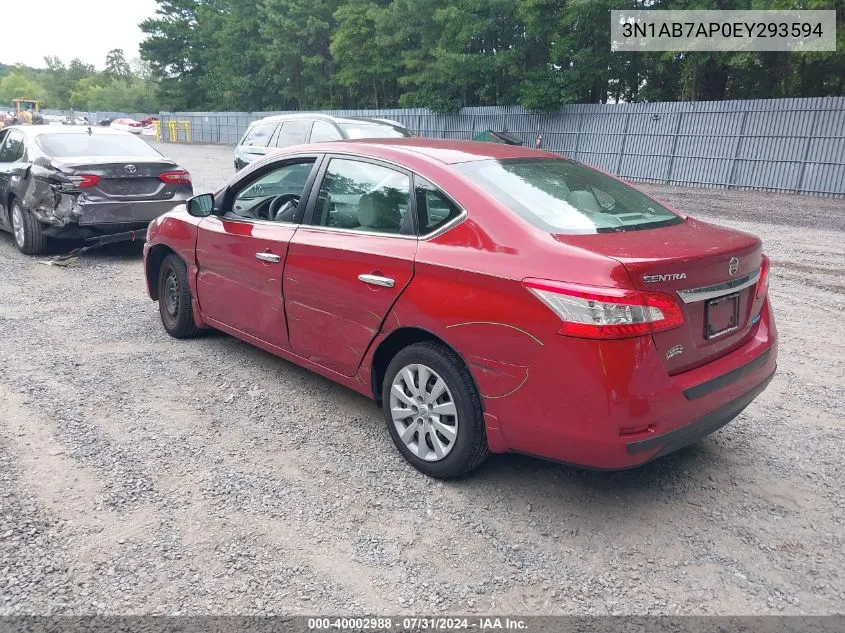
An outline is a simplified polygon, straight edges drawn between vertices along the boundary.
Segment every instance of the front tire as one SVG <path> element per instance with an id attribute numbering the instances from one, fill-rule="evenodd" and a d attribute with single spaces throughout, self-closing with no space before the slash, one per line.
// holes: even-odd
<path id="1" fill-rule="evenodd" d="M 197 336 L 200 332 L 194 321 L 191 296 L 186 265 L 183 260 L 174 254 L 169 254 L 163 260 L 159 271 L 158 286 L 158 293 L 159 311 L 164 328 L 173 338 L 188 338 Z"/>
<path id="2" fill-rule="evenodd" d="M 382 390 L 382 404 L 387 425 L 393 441 L 405 459 L 418 470 L 432 477 L 444 479 L 457 477 L 479 466 L 489 454 L 480 397 L 471 375 L 463 362 L 451 349 L 437 342 L 422 342 L 403 348 L 393 359 L 386 370 Z"/>
<path id="3" fill-rule="evenodd" d="M 43 234 L 42 225 L 29 210 L 24 208 L 16 198 L 11 201 L 10 216 L 15 245 L 21 253 L 28 255 L 37 255 L 45 253 L 47 249 L 47 237 Z"/>

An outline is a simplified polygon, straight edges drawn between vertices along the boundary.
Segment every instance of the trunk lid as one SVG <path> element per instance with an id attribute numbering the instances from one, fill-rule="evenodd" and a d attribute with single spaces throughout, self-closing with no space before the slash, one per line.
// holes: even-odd
<path id="1" fill-rule="evenodd" d="M 144 200 L 165 199 L 172 196 L 179 186 L 163 182 L 159 177 L 163 173 L 178 170 L 178 165 L 166 159 L 147 159 L 136 157 L 69 157 L 55 158 L 51 160 L 52 166 L 66 176 L 72 176 L 85 174 L 97 176 L 100 180 L 95 185 L 84 190 L 89 198 L 115 201 L 126 200 Z"/>
<path id="2" fill-rule="evenodd" d="M 756 237 L 739 231 L 723 228 L 688 217 L 684 223 L 662 228 L 587 235 L 555 235 L 559 241 L 613 258 L 626 268 L 636 289 L 669 294 L 679 302 L 684 318 L 683 326 L 651 335 L 667 370 L 671 375 L 695 368 L 729 353 L 746 342 L 750 336 L 763 300 L 755 300 L 756 281 L 762 262 L 761 241 Z"/>

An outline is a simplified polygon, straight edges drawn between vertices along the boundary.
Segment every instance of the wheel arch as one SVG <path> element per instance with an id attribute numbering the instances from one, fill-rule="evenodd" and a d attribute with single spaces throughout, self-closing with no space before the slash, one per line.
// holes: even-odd
<path id="1" fill-rule="evenodd" d="M 168 246 L 164 244 L 157 244 L 151 247 L 146 259 L 146 281 L 149 295 L 153 301 L 158 301 L 158 278 L 162 262 L 167 255 L 173 254 L 180 258 L 178 253 Z"/>
<path id="2" fill-rule="evenodd" d="M 370 370 L 371 387 L 374 398 L 380 407 L 382 403 L 382 385 L 385 373 L 391 361 L 399 351 L 416 343 L 430 341 L 442 344 L 453 352 L 467 368 L 472 377 L 472 373 L 466 361 L 456 349 L 441 337 L 428 330 L 413 326 L 404 326 L 394 330 L 382 341 L 378 345 L 373 355 Z M 473 375 L 473 383 L 477 391 L 478 386 Z"/>
<path id="3" fill-rule="evenodd" d="M 11 206 L 14 200 L 18 198 L 14 192 L 10 190 L 7 194 L 6 198 L 3 202 L 6 219 L 11 227 L 11 219 L 12 217 Z"/>

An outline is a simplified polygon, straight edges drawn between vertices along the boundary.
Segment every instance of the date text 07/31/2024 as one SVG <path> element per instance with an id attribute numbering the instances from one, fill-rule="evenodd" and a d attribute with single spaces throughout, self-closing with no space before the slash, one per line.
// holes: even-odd
<path id="1" fill-rule="evenodd" d="M 404 617 L 400 618 L 384 617 L 353 617 L 347 618 L 339 617 L 327 618 L 308 618 L 308 628 L 313 631 L 336 630 L 382 630 L 405 631 L 448 630 L 464 630 L 485 631 L 508 630 L 527 630 L 528 626 L 524 620 L 516 618 L 498 617 Z"/>

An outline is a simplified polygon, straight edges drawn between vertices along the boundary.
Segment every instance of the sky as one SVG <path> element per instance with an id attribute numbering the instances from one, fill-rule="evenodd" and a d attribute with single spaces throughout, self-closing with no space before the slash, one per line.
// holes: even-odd
<path id="1" fill-rule="evenodd" d="M 0 63 L 7 64 L 21 63 L 32 67 L 45 67 L 43 56 L 56 55 L 66 64 L 75 56 L 99 69 L 104 68 L 107 51 L 117 48 L 124 49 L 127 61 L 139 56 L 138 47 L 143 35 L 138 27 L 139 22 L 155 14 L 156 0 L 36 0 L 32 2 L 17 3 L 19 8 L 13 11 L 14 28 L 4 28 L 0 41 Z M 0 0 L 1 5 L 10 0 Z"/>

